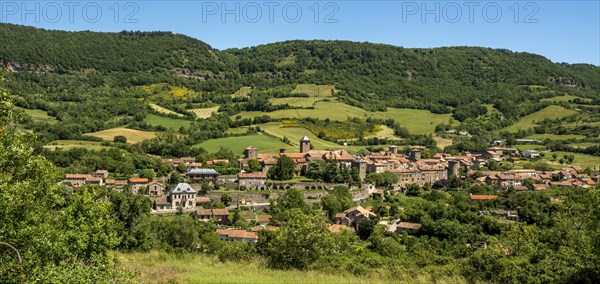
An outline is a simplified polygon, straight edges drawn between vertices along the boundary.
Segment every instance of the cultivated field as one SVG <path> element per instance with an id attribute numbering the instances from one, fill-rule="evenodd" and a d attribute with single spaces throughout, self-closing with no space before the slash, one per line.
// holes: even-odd
<path id="1" fill-rule="evenodd" d="M 564 107 L 552 105 L 534 113 L 528 115 L 522 118 L 516 123 L 510 126 L 505 128 L 506 131 L 515 132 L 519 130 L 525 130 L 534 127 L 537 122 L 541 122 L 545 119 L 556 119 L 572 115 L 577 113 L 576 111 L 564 108 Z"/>
<path id="2" fill-rule="evenodd" d="M 320 98 L 316 97 L 290 97 L 286 98 L 272 98 L 268 100 L 274 105 L 277 105 L 288 104 L 293 107 L 311 107 L 317 102 L 321 100 Z"/>
<path id="3" fill-rule="evenodd" d="M 325 97 L 332 96 L 335 92 L 335 86 L 333 85 L 326 85 L 304 84 L 300 84 L 296 86 L 296 88 L 290 93 L 295 94 L 307 94 L 311 97 Z"/>
<path id="4" fill-rule="evenodd" d="M 152 103 L 150 103 L 149 106 L 155 111 L 159 113 L 166 114 L 175 115 L 181 117 L 185 116 L 183 115 L 168 109 Z"/>
<path id="5" fill-rule="evenodd" d="M 329 101 L 321 101 L 316 103 L 314 109 L 288 109 L 271 112 L 243 112 L 239 114 L 244 118 L 251 118 L 263 115 L 268 115 L 273 118 L 304 118 L 309 117 L 321 119 L 329 118 L 330 120 L 344 121 L 352 117 L 364 118 L 371 117 L 385 119 L 392 118 L 408 129 L 411 134 L 426 134 L 433 133 L 437 125 L 441 123 L 447 123 L 452 114 L 435 114 L 426 110 L 404 109 L 388 108 L 387 112 L 370 112 L 360 108 L 348 105 L 344 103 Z"/>
<path id="6" fill-rule="evenodd" d="M 315 271 L 281 270 L 270 269 L 259 259 L 236 262 L 235 261 L 221 262 L 216 257 L 200 254 L 177 254 L 153 251 L 148 253 L 116 253 L 120 266 L 138 273 L 140 283 L 434 283 L 466 283 L 462 277 L 447 277 L 433 276 L 425 272 L 421 274 L 413 273 L 392 273 L 384 271 L 376 275 L 366 276 L 358 276 L 340 271 L 338 275 Z"/>
<path id="7" fill-rule="evenodd" d="M 54 123 L 57 121 L 55 117 L 51 116 L 49 116 L 47 112 L 42 110 L 24 109 L 25 108 L 16 107 L 16 109 L 22 110 L 25 114 L 31 116 L 33 121 L 37 123 Z"/>
<path id="8" fill-rule="evenodd" d="M 250 92 L 253 89 L 250 87 L 241 87 L 240 89 L 233 94 L 232 93 L 232 97 L 248 97 Z"/>
<path id="9" fill-rule="evenodd" d="M 219 109 L 219 106 L 214 106 L 216 107 L 205 108 L 191 109 L 187 111 L 194 114 L 200 119 L 205 118 L 210 118 L 213 113 L 217 113 Z"/>
<path id="10" fill-rule="evenodd" d="M 164 117 L 152 114 L 148 114 L 144 120 L 144 122 L 145 122 L 153 126 L 163 126 L 167 128 L 177 130 L 181 128 L 181 127 L 185 127 L 186 128 L 190 126 L 191 122 L 191 121 L 180 119 L 176 119 L 168 117 Z"/>
<path id="11" fill-rule="evenodd" d="M 254 134 L 254 135 L 230 137 L 208 140 L 194 146 L 205 148 L 204 149 L 211 153 L 217 152 L 221 146 L 230 148 L 235 154 L 240 155 L 243 153 L 244 149 L 250 146 L 254 146 L 262 153 L 278 153 L 280 148 L 285 148 L 291 150 L 293 150 L 297 148 L 284 143 L 277 138 L 268 135 L 260 134 Z"/>
<path id="12" fill-rule="evenodd" d="M 147 139 L 151 139 L 156 137 L 156 133 L 147 131 L 136 130 L 124 128 L 115 128 L 92 133 L 84 134 L 86 135 L 98 137 L 104 140 L 113 141 L 114 137 L 119 135 L 127 137 L 127 143 L 131 143 L 133 144 Z"/>
<path id="13" fill-rule="evenodd" d="M 65 150 L 69 150 L 75 148 L 84 148 L 89 150 L 93 150 L 97 151 L 105 149 L 109 149 L 112 147 L 106 146 L 102 146 L 100 142 L 92 141 L 70 140 L 56 140 L 43 147 L 52 150 L 56 150 L 57 148 L 61 148 Z"/>

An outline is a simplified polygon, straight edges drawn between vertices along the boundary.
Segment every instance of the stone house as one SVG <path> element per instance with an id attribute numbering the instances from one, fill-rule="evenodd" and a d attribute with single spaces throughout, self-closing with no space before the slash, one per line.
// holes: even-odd
<path id="1" fill-rule="evenodd" d="M 156 181 L 153 181 L 147 184 L 148 191 L 148 194 L 151 196 L 163 196 L 165 193 L 165 187 L 163 184 Z"/>
<path id="2" fill-rule="evenodd" d="M 245 188 L 250 189 L 255 189 L 257 188 L 265 185 L 267 180 L 267 174 L 263 172 L 260 172 L 256 173 L 239 173 L 237 176 L 237 180 L 240 187 L 244 186 Z"/>

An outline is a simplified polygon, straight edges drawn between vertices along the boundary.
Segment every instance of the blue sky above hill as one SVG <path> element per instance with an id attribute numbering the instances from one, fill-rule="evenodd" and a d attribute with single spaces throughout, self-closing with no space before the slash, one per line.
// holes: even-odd
<path id="1" fill-rule="evenodd" d="M 596 0 L 586 1 L 358 1 L 154 1 L 52 1 L 10 1 L 0 0 L 0 21 L 44 28 L 77 31 L 82 30 L 105 31 L 137 30 L 148 31 L 171 31 L 197 38 L 219 49 L 250 46 L 294 39 L 336 39 L 390 44 L 407 47 L 481 46 L 531 52 L 545 56 L 556 62 L 600 64 L 600 2 Z"/>

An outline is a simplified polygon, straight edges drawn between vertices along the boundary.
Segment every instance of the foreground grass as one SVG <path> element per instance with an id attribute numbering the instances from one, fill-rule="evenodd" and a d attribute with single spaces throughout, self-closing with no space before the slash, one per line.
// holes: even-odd
<path id="1" fill-rule="evenodd" d="M 139 282 L 144 283 L 163 283 L 167 282 L 176 283 L 433 283 L 464 283 L 464 279 L 459 277 L 445 278 L 439 278 L 425 274 L 415 277 L 404 274 L 395 274 L 388 277 L 378 275 L 372 276 L 363 276 L 359 277 L 347 274 L 330 274 L 316 271 L 278 270 L 269 269 L 261 260 L 254 260 L 239 262 L 221 262 L 214 257 L 200 254 L 171 255 L 166 253 L 153 251 L 148 253 L 117 253 L 117 258 L 123 268 L 134 271 L 138 274 Z"/>

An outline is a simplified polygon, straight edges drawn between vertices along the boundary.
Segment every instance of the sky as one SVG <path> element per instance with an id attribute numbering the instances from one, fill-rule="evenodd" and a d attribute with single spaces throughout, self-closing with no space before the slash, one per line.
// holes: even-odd
<path id="1" fill-rule="evenodd" d="M 87 30 L 109 32 L 128 30 L 155 31 L 169 31 L 186 35 L 199 39 L 218 49 L 239 48 L 287 40 L 308 39 L 346 40 L 389 44 L 411 48 L 425 48 L 445 46 L 481 46 L 540 54 L 555 62 L 586 63 L 600 66 L 600 0 L 574 1 L 406 1 L 397 0 L 377 1 L 356 0 L 334 1 L 305 0 L 285 1 L 239 1 L 227 0 L 205 1 L 196 0 L 180 1 L 149 0 L 143 1 L 14 1 L 0 0 L 0 21 L 43 28 L 74 31 Z"/>

